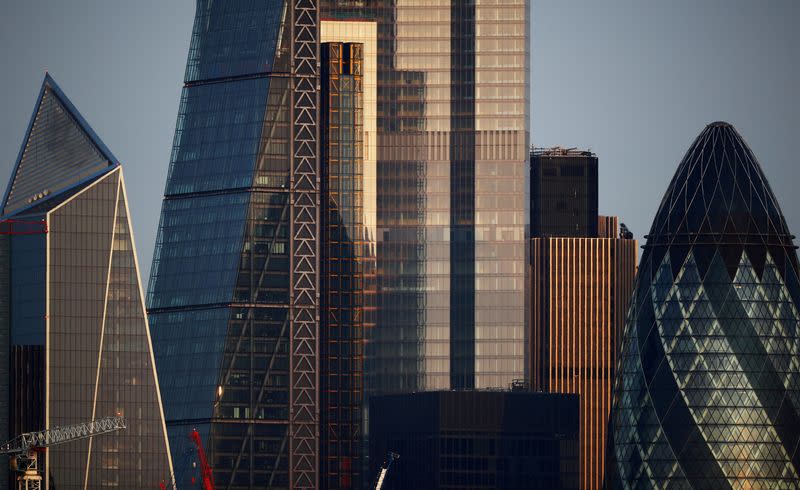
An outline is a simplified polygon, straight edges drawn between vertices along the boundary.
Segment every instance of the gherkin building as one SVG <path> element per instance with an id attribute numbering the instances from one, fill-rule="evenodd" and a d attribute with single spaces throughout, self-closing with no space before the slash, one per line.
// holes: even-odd
<path id="1" fill-rule="evenodd" d="M 707 125 L 684 157 L 662 201 L 647 239 L 621 345 L 608 441 L 607 488 L 669 488 L 692 489 L 759 488 L 800 488 L 800 412 L 800 336 L 800 287 L 797 255 L 784 218 L 757 160 L 738 132 L 729 124 L 720 122 Z"/>

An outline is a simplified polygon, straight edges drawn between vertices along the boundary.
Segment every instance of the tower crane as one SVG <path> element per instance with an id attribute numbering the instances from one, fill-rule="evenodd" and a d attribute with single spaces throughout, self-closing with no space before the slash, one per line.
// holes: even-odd
<path id="1" fill-rule="evenodd" d="M 127 428 L 124 418 L 120 416 L 111 416 L 84 423 L 47 429 L 41 431 L 25 433 L 5 443 L 0 446 L 0 454 L 8 454 L 10 458 L 11 469 L 19 473 L 17 477 L 17 490 L 40 490 L 42 478 L 38 470 L 38 453 L 43 452 L 46 448 L 116 431 Z"/>
<path id="2" fill-rule="evenodd" d="M 204 451 L 201 437 L 197 429 L 193 429 L 189 436 L 196 447 L 201 467 L 201 473 L 203 490 L 215 490 L 212 468 L 209 464 Z"/>

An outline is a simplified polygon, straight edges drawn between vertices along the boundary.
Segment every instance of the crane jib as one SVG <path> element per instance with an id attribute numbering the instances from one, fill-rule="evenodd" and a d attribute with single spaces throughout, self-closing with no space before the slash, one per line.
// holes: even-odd
<path id="1" fill-rule="evenodd" d="M 120 416 L 113 416 L 99 419 L 89 422 L 25 433 L 7 442 L 0 447 L 0 454 L 10 454 L 23 453 L 38 447 L 42 448 L 74 441 L 127 428 L 124 418 Z"/>

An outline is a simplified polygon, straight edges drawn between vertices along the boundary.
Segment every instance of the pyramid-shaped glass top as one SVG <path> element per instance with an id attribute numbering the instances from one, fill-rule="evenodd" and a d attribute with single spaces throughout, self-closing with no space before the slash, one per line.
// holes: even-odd
<path id="1" fill-rule="evenodd" d="M 119 163 L 97 136 L 50 76 L 46 74 L 36 106 L 3 201 L 2 215 L 11 215 L 40 204 L 44 200 L 49 199 L 80 184 L 93 176 L 103 173 Z"/>

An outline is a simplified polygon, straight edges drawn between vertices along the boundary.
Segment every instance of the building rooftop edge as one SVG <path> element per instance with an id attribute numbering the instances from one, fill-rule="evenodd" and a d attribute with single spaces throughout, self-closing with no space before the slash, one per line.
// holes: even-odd
<path id="1" fill-rule="evenodd" d="M 576 147 L 566 148 L 560 146 L 548 147 L 540 147 L 530 146 L 530 152 L 531 156 L 549 156 L 556 157 L 579 156 L 596 157 L 597 155 L 590 150 L 581 150 Z"/>

